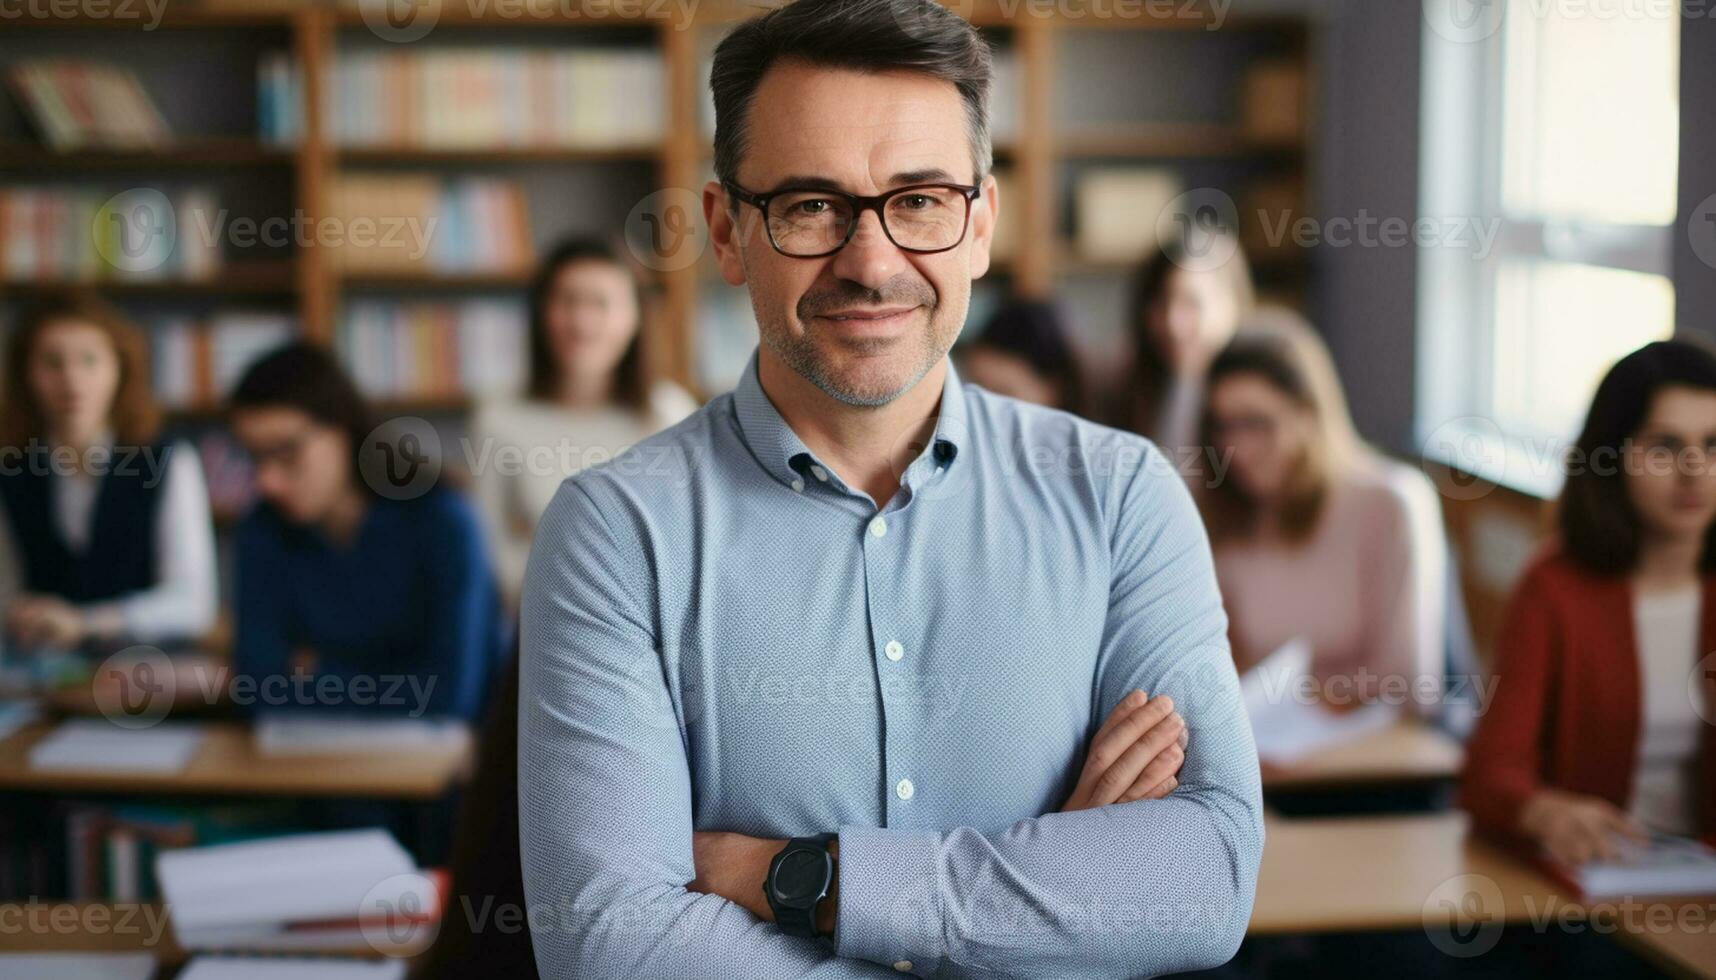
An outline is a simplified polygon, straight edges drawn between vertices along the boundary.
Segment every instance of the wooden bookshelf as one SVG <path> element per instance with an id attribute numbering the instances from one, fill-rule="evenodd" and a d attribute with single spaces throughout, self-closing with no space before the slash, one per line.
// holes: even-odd
<path id="1" fill-rule="evenodd" d="M 540 5 L 523 14 L 511 7 L 444 4 L 434 29 L 420 45 L 645 45 L 660 53 L 664 77 L 664 125 L 661 139 L 614 146 L 337 146 L 322 95 L 343 45 L 370 41 L 354 0 L 189 0 L 166 7 L 162 33 L 208 32 L 252 45 L 265 35 L 290 54 L 303 75 L 302 137 L 294 147 L 270 146 L 252 135 L 197 136 L 156 150 L 60 152 L 0 135 L 0 182 L 148 174 L 179 183 L 206 174 L 259 185 L 286 170 L 291 208 L 312 219 L 329 213 L 330 190 L 343 173 L 447 174 L 567 166 L 609 168 L 628 179 L 645 172 L 652 187 L 699 191 L 712 153 L 702 114 L 706 83 L 698 35 L 765 10 L 744 0 L 716 0 L 697 6 L 689 25 L 671 17 L 625 16 L 604 5 Z M 1080 258 L 1069 239 L 1067 185 L 1080 166 L 1134 162 L 1171 167 L 1240 167 L 1252 172 L 1299 174 L 1305 186 L 1310 133 L 1286 141 L 1258 141 L 1231 119 L 1090 124 L 1068 119 L 1057 101 L 1057 75 L 1069 67 L 1064 39 L 1080 34 L 1144 31 L 1199 44 L 1209 36 L 1308 66 L 1310 24 L 1303 16 L 1245 16 L 1205 3 L 1141 6 L 1136 17 L 1076 17 L 993 0 L 947 2 L 1011 51 L 1019 79 L 1014 131 L 999 138 L 994 156 L 1011 174 L 1016 247 L 990 274 L 1016 295 L 1053 297 L 1072 278 L 1128 277 L 1128 263 Z M 487 292 L 519 294 L 529 282 L 529 272 L 346 274 L 327 249 L 305 241 L 294 245 L 289 262 L 230 264 L 209 281 L 115 280 L 89 284 L 122 297 L 252 297 L 288 302 L 308 339 L 331 344 L 346 302 L 353 297 L 391 292 L 440 295 Z M 706 277 L 707 260 L 654 274 L 658 365 L 667 375 L 696 389 L 698 289 L 722 288 Z M 98 58 L 127 31 L 141 34 L 143 24 L 104 16 L 52 16 L 27 10 L 4 29 L 89 38 L 83 57 Z M 1148 57 L 1127 65 L 1141 87 L 1197 85 L 1197 79 L 1164 78 Z M 1260 264 L 1271 274 L 1296 283 L 1306 278 L 1302 255 L 1295 250 Z M 62 283 L 0 283 L 3 291 L 26 293 Z M 249 92 L 257 85 L 254 66 L 231 84 Z"/>

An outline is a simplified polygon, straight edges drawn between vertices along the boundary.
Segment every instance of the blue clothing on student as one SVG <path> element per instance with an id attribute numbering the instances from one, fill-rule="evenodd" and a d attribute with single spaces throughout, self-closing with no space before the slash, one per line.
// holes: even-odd
<path id="1" fill-rule="evenodd" d="M 473 508 L 458 494 L 437 488 L 420 498 L 404 501 L 373 499 L 353 541 L 344 547 L 328 540 L 318 529 L 291 525 L 265 504 L 255 508 L 238 529 L 234 702 L 261 711 L 307 707 L 407 715 L 449 715 L 472 719 L 481 711 L 485 690 L 504 649 L 498 592 Z M 313 651 L 313 668 L 293 676 L 297 653 Z"/>

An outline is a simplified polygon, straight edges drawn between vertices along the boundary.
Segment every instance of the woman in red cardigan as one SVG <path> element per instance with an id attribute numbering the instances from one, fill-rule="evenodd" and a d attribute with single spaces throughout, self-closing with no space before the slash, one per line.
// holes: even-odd
<path id="1" fill-rule="evenodd" d="M 1567 459 L 1567 479 L 1557 510 L 1559 537 L 1532 560 L 1511 597 L 1497 645 L 1496 689 L 1470 742 L 1460 792 L 1462 804 L 1484 831 L 1535 841 L 1557 860 L 1571 865 L 1613 855 L 1616 841 L 1655 830 L 1716 839 L 1716 736 L 1716 646 L 1716 351 L 1686 339 L 1649 344 L 1615 364 L 1598 388 L 1582 433 Z"/>

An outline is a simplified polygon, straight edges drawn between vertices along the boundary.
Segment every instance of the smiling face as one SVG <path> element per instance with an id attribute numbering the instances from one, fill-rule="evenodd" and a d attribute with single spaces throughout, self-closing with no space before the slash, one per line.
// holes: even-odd
<path id="1" fill-rule="evenodd" d="M 762 214 L 748 203 L 731 213 L 725 191 L 713 181 L 704 190 L 704 208 L 724 279 L 749 288 L 765 357 L 775 358 L 831 398 L 851 406 L 885 405 L 913 388 L 947 354 L 964 324 L 973 280 L 986 272 L 998 198 L 993 177 L 985 177 L 962 240 L 955 248 L 932 254 L 908 253 L 889 241 L 874 210 L 862 213 L 852 239 L 834 255 L 806 259 L 782 255 L 771 246 Z M 866 196 L 920 183 L 975 184 L 965 106 L 955 85 L 914 71 L 860 72 L 787 61 L 765 73 L 746 116 L 746 149 L 735 180 L 746 191 L 765 195 L 784 187 L 809 186 Z"/>

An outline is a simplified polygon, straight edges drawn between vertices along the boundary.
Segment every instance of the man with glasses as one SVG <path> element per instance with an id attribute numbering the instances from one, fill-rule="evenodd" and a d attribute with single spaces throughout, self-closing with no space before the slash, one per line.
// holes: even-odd
<path id="1" fill-rule="evenodd" d="M 548 977 L 1140 976 L 1211 967 L 1230 958 L 1248 922 L 1262 840 L 1259 772 L 1230 657 L 1206 536 L 1181 478 L 1146 440 L 962 385 L 946 357 L 965 321 L 972 280 L 986 272 L 998 206 L 986 120 L 991 59 L 979 34 L 931 0 L 800 0 L 738 27 L 718 47 L 711 78 L 716 108 L 715 180 L 702 193 L 714 251 L 726 281 L 748 287 L 762 340 L 737 389 L 674 428 L 565 483 L 539 528 L 523 599 L 520 795 L 524 871 L 538 965 Z"/>

